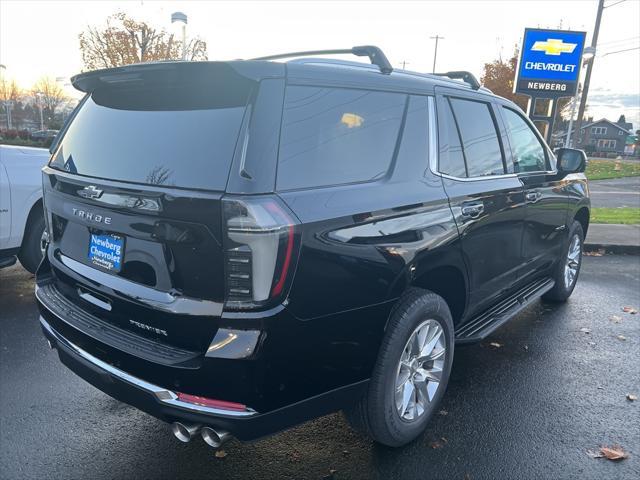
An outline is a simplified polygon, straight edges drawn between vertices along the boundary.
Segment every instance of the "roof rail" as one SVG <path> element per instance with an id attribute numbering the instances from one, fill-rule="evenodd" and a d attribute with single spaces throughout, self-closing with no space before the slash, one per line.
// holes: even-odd
<path id="1" fill-rule="evenodd" d="M 447 77 L 453 79 L 457 79 L 462 80 L 466 83 L 470 85 L 472 89 L 477 90 L 481 87 L 481 85 L 474 75 L 470 72 L 466 71 L 450 71 L 445 73 L 435 73 L 435 75 L 440 76 Z"/>
<path id="2" fill-rule="evenodd" d="M 356 56 L 368 56 L 372 64 L 378 66 L 382 74 L 390 74 L 394 69 L 381 49 L 375 46 L 357 46 L 350 49 L 317 50 L 286 53 L 254 58 L 250 60 L 271 60 L 283 58 L 322 55 L 345 54 L 352 54 Z"/>

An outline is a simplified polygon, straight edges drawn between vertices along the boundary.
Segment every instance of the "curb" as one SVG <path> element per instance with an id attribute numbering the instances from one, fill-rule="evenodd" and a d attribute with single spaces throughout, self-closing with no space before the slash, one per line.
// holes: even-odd
<path id="1" fill-rule="evenodd" d="M 602 253 L 612 254 L 635 255 L 640 255 L 640 245 L 630 245 L 610 244 L 584 243 L 584 252 L 594 252 L 605 251 Z"/>

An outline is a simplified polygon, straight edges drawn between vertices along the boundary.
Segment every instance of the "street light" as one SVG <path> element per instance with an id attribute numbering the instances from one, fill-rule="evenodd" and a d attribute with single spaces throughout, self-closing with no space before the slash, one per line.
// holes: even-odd
<path id="1" fill-rule="evenodd" d="M 11 114 L 12 100 L 8 98 L 5 98 L 3 103 L 4 103 L 6 113 L 7 129 L 10 130 L 12 129 L 12 119 Z M 0 69 L 3 73 L 3 76 L 7 68 L 5 64 L 0 64 Z"/>
<path id="2" fill-rule="evenodd" d="M 187 15 L 182 12 L 174 12 L 171 16 L 171 20 L 172 24 L 177 23 L 181 25 L 182 33 L 182 61 L 186 60 L 186 35 Z"/>
<path id="3" fill-rule="evenodd" d="M 592 46 L 588 46 L 584 48 L 583 55 L 583 61 L 586 62 L 590 61 L 595 55 L 596 53 L 596 48 Z"/>
<path id="4" fill-rule="evenodd" d="M 40 113 L 40 130 L 44 130 L 43 108 L 43 104 L 42 99 L 44 95 L 42 92 L 38 92 L 34 95 L 36 95 L 37 101 L 39 107 Z"/>
<path id="5" fill-rule="evenodd" d="M 566 139 L 565 140 L 565 148 L 571 148 L 571 138 L 575 112 L 579 97 L 579 83 L 572 101 L 572 105 Z M 582 58 L 583 60 L 582 65 L 583 69 L 595 56 L 596 52 L 596 48 L 592 46 L 588 46 L 584 48 Z"/>

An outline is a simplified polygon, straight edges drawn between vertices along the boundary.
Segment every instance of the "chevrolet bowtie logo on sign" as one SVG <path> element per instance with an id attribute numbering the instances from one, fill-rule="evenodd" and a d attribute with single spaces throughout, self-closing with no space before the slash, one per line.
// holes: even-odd
<path id="1" fill-rule="evenodd" d="M 543 51 L 545 54 L 557 56 L 563 53 L 572 53 L 578 45 L 575 43 L 565 43 L 560 39 L 549 39 L 545 41 L 536 41 L 531 49 L 534 51 Z"/>
<path id="2" fill-rule="evenodd" d="M 567 97 L 575 94 L 580 68 L 585 38 L 585 32 L 532 29 L 526 29 L 523 41 L 515 86 L 516 93 L 522 93 L 530 96 L 548 98 Z"/>

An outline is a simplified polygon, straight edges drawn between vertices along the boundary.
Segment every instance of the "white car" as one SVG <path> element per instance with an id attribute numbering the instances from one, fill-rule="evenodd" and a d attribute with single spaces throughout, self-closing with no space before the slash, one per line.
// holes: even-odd
<path id="1" fill-rule="evenodd" d="M 42 258 L 47 239 L 42 204 L 42 179 L 41 170 L 50 158 L 48 149 L 16 146 L 0 145 L 0 268 L 11 265 L 15 262 L 17 256 L 24 267 L 34 274 Z"/>

